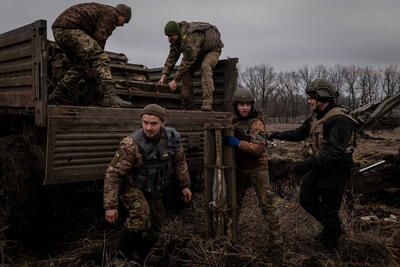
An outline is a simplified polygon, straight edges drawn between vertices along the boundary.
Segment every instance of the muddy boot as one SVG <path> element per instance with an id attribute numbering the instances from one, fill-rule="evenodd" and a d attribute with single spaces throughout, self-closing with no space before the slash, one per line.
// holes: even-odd
<path id="1" fill-rule="evenodd" d="M 120 97 L 116 95 L 115 90 L 115 86 L 111 83 L 107 83 L 103 85 L 100 87 L 104 90 L 103 91 L 104 96 L 102 104 L 105 107 L 114 107 L 131 108 L 133 107 L 132 103 L 129 102 L 121 99 Z"/>
<path id="2" fill-rule="evenodd" d="M 52 93 L 49 97 L 48 100 L 48 104 L 53 105 L 72 105 L 72 101 L 68 94 L 67 90 L 61 86 L 59 85 L 57 85 Z"/>
<path id="3" fill-rule="evenodd" d="M 212 110 L 212 105 L 208 103 L 204 103 L 204 101 L 201 107 L 201 111 L 212 111 L 213 109 Z"/>

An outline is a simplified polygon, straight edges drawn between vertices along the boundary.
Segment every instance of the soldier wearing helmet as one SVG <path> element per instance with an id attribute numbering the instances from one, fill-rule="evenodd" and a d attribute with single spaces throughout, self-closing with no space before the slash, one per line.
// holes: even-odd
<path id="1" fill-rule="evenodd" d="M 279 222 L 274 205 L 274 194 L 269 184 L 269 178 L 266 148 L 265 125 L 262 118 L 254 107 L 255 99 L 251 91 L 246 88 L 238 88 L 235 92 L 233 98 L 233 103 L 235 115 L 230 121 L 234 128 L 234 136 L 226 136 L 225 143 L 235 148 L 235 153 L 237 165 L 236 173 L 237 181 L 237 197 L 240 211 L 245 193 L 248 188 L 253 187 L 257 196 L 259 205 L 270 233 L 267 244 L 268 248 L 279 248 L 281 244 L 281 239 L 279 235 Z"/>
<path id="2" fill-rule="evenodd" d="M 48 104 L 73 104 L 71 98 L 71 92 L 80 80 L 87 78 L 89 72 L 93 72 L 100 92 L 103 97 L 102 102 L 102 106 L 108 106 L 133 107 L 131 103 L 123 100 L 116 95 L 115 87 L 110 70 L 110 60 L 104 50 L 106 41 L 118 25 L 122 26 L 130 21 L 132 15 L 131 8 L 124 4 L 119 4 L 115 7 L 110 6 L 97 3 L 83 3 L 70 7 L 58 16 L 52 26 L 53 34 L 56 42 L 64 52 L 69 60 L 70 68 L 58 83 L 48 100 Z"/>
<path id="3" fill-rule="evenodd" d="M 302 207 L 323 225 L 323 230 L 313 238 L 322 243 L 325 249 L 331 251 L 338 246 L 338 241 L 343 232 L 338 212 L 340 208 L 346 182 L 349 180 L 353 163 L 352 155 L 355 144 L 355 128 L 357 123 L 349 114 L 348 110 L 335 104 L 335 98 L 339 95 L 334 85 L 326 79 L 316 79 L 310 83 L 306 89 L 307 99 L 313 111 L 313 115 L 298 128 L 294 130 L 281 132 L 275 132 L 269 135 L 267 139 L 271 140 L 275 138 L 280 140 L 297 141 L 307 140 L 302 152 L 303 160 L 294 167 L 295 175 L 304 176 L 301 187 L 300 196 L 300 203 Z"/>
<path id="4" fill-rule="evenodd" d="M 164 32 L 170 43 L 170 51 L 165 63 L 159 83 L 161 84 L 165 83 L 167 77 L 172 71 L 181 54 L 184 54 L 181 63 L 174 75 L 173 79 L 169 84 L 171 91 L 175 91 L 177 87 L 177 82 L 182 81 L 183 87 L 181 92 L 182 100 L 182 108 L 187 109 L 192 109 L 194 104 L 192 84 L 192 77 L 197 70 L 201 69 L 201 81 L 203 93 L 201 111 L 212 111 L 214 85 L 213 80 L 213 70 L 217 63 L 224 45 L 220 38 L 220 34 L 216 26 L 202 22 L 193 22 L 189 23 L 185 21 L 180 22 L 170 21 L 165 25 Z"/>

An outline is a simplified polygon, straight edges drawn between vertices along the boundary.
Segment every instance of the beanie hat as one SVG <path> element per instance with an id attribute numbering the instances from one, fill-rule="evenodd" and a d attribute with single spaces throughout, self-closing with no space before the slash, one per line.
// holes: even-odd
<path id="1" fill-rule="evenodd" d="M 132 12 L 130 7 L 124 4 L 118 4 L 115 8 L 119 14 L 120 14 L 125 18 L 125 22 L 128 23 L 130 20 L 132 16 Z"/>
<path id="2" fill-rule="evenodd" d="M 163 121 L 165 121 L 165 115 L 166 117 L 165 109 L 160 106 L 156 104 L 150 104 L 146 106 L 145 106 L 140 115 L 143 116 L 144 114 L 148 114 L 157 116 L 158 117 Z"/>
<path id="3" fill-rule="evenodd" d="M 180 29 L 179 24 L 175 21 L 169 21 L 165 26 L 164 31 L 166 36 L 175 35 L 179 35 L 179 31 Z"/>

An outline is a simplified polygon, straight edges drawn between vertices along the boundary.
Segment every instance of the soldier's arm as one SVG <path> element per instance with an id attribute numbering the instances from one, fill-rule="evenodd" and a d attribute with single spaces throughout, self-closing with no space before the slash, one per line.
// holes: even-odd
<path id="1" fill-rule="evenodd" d="M 175 80 L 180 80 L 183 74 L 189 71 L 191 66 L 196 62 L 202 44 L 204 40 L 204 35 L 199 32 L 195 32 L 187 36 L 186 45 L 183 52 L 183 57 L 180 65 L 175 75 Z"/>
<path id="2" fill-rule="evenodd" d="M 311 118 L 310 118 L 303 122 L 301 126 L 293 130 L 285 131 L 274 134 L 275 138 L 280 140 L 295 141 L 301 141 L 306 139 L 309 134 L 310 129 L 311 125 Z"/>
<path id="3" fill-rule="evenodd" d="M 177 181 L 179 185 L 182 189 L 186 188 L 190 188 L 191 184 L 189 172 L 187 164 L 183 147 L 180 143 L 178 146 L 177 153 L 174 157 L 173 160 L 173 167 L 176 177 Z"/>
<path id="4" fill-rule="evenodd" d="M 120 185 L 122 180 L 127 178 L 132 167 L 138 159 L 139 149 L 137 145 L 129 135 L 121 141 L 119 148 L 115 154 L 114 158 L 110 163 L 105 173 L 104 186 L 104 207 L 106 210 L 118 208 L 118 194 Z"/>
<path id="5" fill-rule="evenodd" d="M 255 120 L 250 127 L 251 132 L 253 136 L 252 135 L 251 140 L 250 142 L 243 140 L 240 141 L 238 149 L 240 150 L 251 154 L 260 155 L 264 154 L 266 149 L 265 132 L 265 127 L 264 123 L 260 120 Z"/>
<path id="6" fill-rule="evenodd" d="M 174 67 L 180 56 L 180 52 L 172 45 L 170 45 L 170 51 L 163 68 L 162 73 L 168 76 L 171 72 Z"/>
<path id="7" fill-rule="evenodd" d="M 315 155 L 308 160 L 304 162 L 304 165 L 310 168 L 317 169 L 321 169 L 335 166 L 336 163 L 338 163 L 351 156 L 345 152 L 351 140 L 354 129 L 354 125 L 351 120 L 343 116 L 335 116 L 326 121 L 327 127 L 331 128 L 329 135 L 323 145 L 322 150 L 319 154 Z"/>
<path id="8" fill-rule="evenodd" d="M 106 41 L 108 38 L 112 33 L 115 28 L 116 22 L 115 20 L 116 18 L 108 13 L 104 12 L 100 12 L 98 16 L 96 27 L 93 34 L 93 38 L 99 43 L 100 47 L 104 50 Z"/>

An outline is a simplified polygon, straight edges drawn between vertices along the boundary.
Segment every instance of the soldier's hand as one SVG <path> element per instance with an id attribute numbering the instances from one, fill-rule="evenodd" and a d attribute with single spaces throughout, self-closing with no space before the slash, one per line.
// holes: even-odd
<path id="1" fill-rule="evenodd" d="M 234 136 L 228 135 L 229 136 L 225 136 L 224 142 L 226 146 L 227 145 L 231 146 L 235 148 L 239 147 L 240 139 L 239 139 Z"/>
<path id="2" fill-rule="evenodd" d="M 182 191 L 183 195 L 183 199 L 185 203 L 189 202 L 191 200 L 192 194 L 191 190 L 188 188 L 184 188 Z"/>
<path id="3" fill-rule="evenodd" d="M 112 209 L 110 210 L 106 210 L 105 213 L 105 219 L 110 223 L 114 223 L 118 218 L 118 209 Z"/>
<path id="4" fill-rule="evenodd" d="M 158 84 L 164 84 L 166 79 L 166 74 L 163 74 L 158 82 Z"/>
<path id="5" fill-rule="evenodd" d="M 174 92 L 176 90 L 177 86 L 176 80 L 174 78 L 169 84 L 169 85 L 171 92 Z"/>

